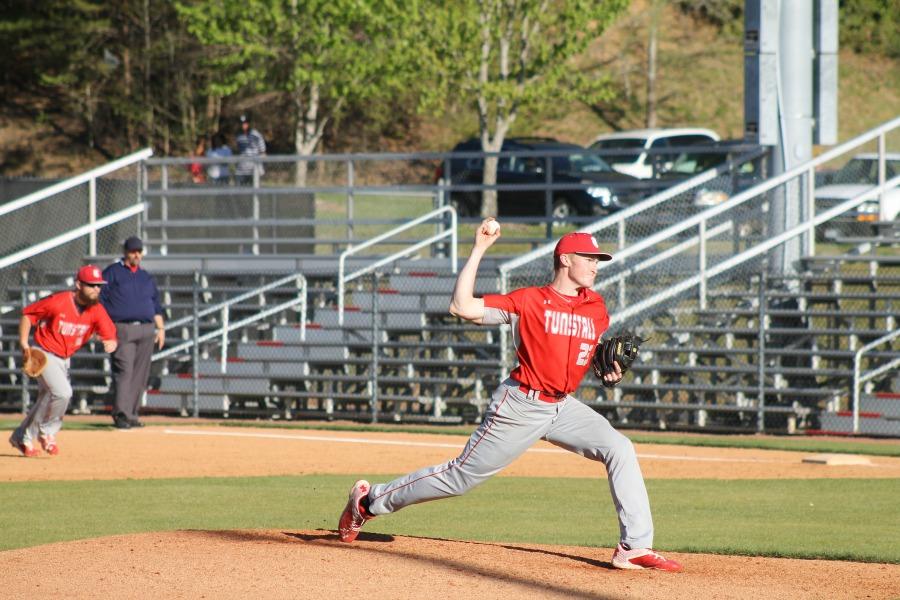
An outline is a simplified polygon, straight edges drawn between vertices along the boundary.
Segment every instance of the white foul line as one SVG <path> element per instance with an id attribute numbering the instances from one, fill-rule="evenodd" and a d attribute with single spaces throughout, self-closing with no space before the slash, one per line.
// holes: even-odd
<path id="1" fill-rule="evenodd" d="M 447 448 L 462 449 L 462 444 L 457 444 L 388 440 L 368 438 L 312 436 L 299 434 L 288 434 L 250 433 L 169 429 L 165 429 L 164 434 L 183 435 L 251 438 L 343 443 L 385 445 L 413 447 Z M 707 457 L 649 454 L 639 454 L 638 457 L 647 459 L 681 461 L 741 463 L 778 463 L 783 464 L 790 461 L 784 461 L 750 458 L 739 459 L 735 458 Z M 525 452 L 542 453 L 567 453 L 568 451 L 556 448 L 530 448 Z"/>

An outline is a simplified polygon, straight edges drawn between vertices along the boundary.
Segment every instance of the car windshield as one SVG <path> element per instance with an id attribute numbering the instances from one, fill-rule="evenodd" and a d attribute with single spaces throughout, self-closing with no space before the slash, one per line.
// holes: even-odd
<path id="1" fill-rule="evenodd" d="M 834 174 L 831 183 L 836 184 L 875 184 L 877 181 L 878 164 L 877 159 L 864 158 L 853 158 Z M 900 170 L 900 160 L 886 160 L 886 175 L 887 179 L 894 177 Z"/>
<path id="2" fill-rule="evenodd" d="M 623 138 L 617 139 L 599 140 L 593 143 L 589 148 L 599 150 L 614 150 L 619 152 L 608 154 L 601 153 L 601 155 L 608 163 L 624 163 L 633 162 L 637 160 L 643 151 L 646 140 L 642 138 Z"/>
<path id="3" fill-rule="evenodd" d="M 573 154 L 566 157 L 559 157 L 554 159 L 554 168 L 560 171 L 574 173 L 586 173 L 609 172 L 613 170 L 604 160 L 597 156 L 592 154 Z"/>

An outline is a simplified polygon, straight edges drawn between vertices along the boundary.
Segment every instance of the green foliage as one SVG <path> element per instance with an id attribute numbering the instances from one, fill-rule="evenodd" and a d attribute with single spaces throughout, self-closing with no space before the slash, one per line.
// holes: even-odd
<path id="1" fill-rule="evenodd" d="M 839 0 L 839 19 L 840 43 L 858 53 L 877 52 L 893 57 L 900 57 L 900 4 L 894 0 Z M 731 33 L 742 33 L 744 0 L 677 0 L 676 4 L 681 11 L 712 24 L 721 30 Z"/>
<path id="2" fill-rule="evenodd" d="M 896 501 L 900 488 L 898 480 L 827 479 L 727 481 L 711 480 L 649 480 L 648 488 L 654 509 L 657 548 L 668 550 L 900 563 L 900 505 Z M 277 528 L 287 530 L 334 529 L 349 486 L 357 476 L 328 476 L 0 483 L 0 550 L 113 534 L 185 529 Z M 456 539 L 612 547 L 619 538 L 613 505 L 599 468 L 597 479 L 525 478 L 497 477 L 461 497 L 411 507 L 368 523 L 366 532 Z M 109 511 L 110 505 L 130 507 L 128 511 Z M 369 476 L 371 481 L 387 481 L 388 475 Z"/>
<path id="3" fill-rule="evenodd" d="M 0 59 L 5 75 L 4 85 L 45 100 L 54 119 L 74 117 L 81 123 L 88 146 L 96 146 L 109 156 L 150 144 L 169 152 L 173 146 L 192 147 L 196 131 L 204 125 L 203 112 L 208 100 L 197 92 L 195 83 L 202 85 L 203 75 L 194 69 L 197 47 L 179 26 L 170 1 L 146 3 L 141 0 L 128 0 L 112 3 L 95 0 L 48 0 L 44 2 L 22 3 L 0 16 L 0 41 L 5 49 Z"/>
<path id="4" fill-rule="evenodd" d="M 550 4 L 537 0 L 520 0 L 512 2 L 457 0 L 453 2 L 429 5 L 418 12 L 416 25 L 421 34 L 420 42 L 414 48 L 424 72 L 435 84 L 423 89 L 423 107 L 433 110 L 444 106 L 448 100 L 458 100 L 476 109 L 483 103 L 487 103 L 489 116 L 502 116 L 518 109 L 525 110 L 533 106 L 549 106 L 568 99 L 601 97 L 607 89 L 605 78 L 594 73 L 583 73 L 572 60 L 598 37 L 627 5 L 627 0 L 596 2 L 585 0 Z"/>
<path id="5" fill-rule="evenodd" d="M 900 4 L 894 0 L 840 0 L 840 42 L 858 52 L 879 52 L 892 57 L 900 57 Z"/>
<path id="6" fill-rule="evenodd" d="M 311 153 L 329 120 L 339 118 L 349 106 L 377 98 L 384 103 L 397 88 L 389 52 L 393 39 L 387 18 L 391 4 L 376 0 L 286 0 L 275 2 L 264 0 L 209 0 L 200 2 L 177 2 L 176 7 L 188 30 L 211 51 L 205 62 L 214 74 L 209 86 L 210 93 L 225 96 L 282 93 L 291 99 L 293 111 L 289 118 L 298 125 L 299 142 L 309 145 L 304 149 Z"/>

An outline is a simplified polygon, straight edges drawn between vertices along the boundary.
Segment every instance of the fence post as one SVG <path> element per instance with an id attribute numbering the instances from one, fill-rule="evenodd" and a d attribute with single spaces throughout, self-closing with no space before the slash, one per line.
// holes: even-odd
<path id="1" fill-rule="evenodd" d="M 810 222 L 815 218 L 815 167 L 809 169 L 807 173 L 806 202 L 806 210 L 805 221 Z M 815 255 L 815 226 L 810 226 L 806 234 L 805 246 L 807 255 Z"/>
<path id="2" fill-rule="evenodd" d="M 860 351 L 854 353 L 854 371 L 852 395 L 852 430 L 853 434 L 859 434 L 859 417 L 860 389 L 861 385 L 860 381 L 861 363 L 861 359 L 862 355 Z"/>
<path id="3" fill-rule="evenodd" d="M 88 209 L 89 217 L 89 223 L 93 226 L 96 222 L 97 217 L 96 194 L 96 178 L 92 177 L 88 183 L 88 198 L 89 204 Z M 95 228 L 92 228 L 89 234 L 89 245 L 88 252 L 91 257 L 95 256 L 97 252 L 97 233 Z"/>
<path id="4" fill-rule="evenodd" d="M 353 225 L 354 213 L 354 195 L 353 190 L 355 183 L 355 179 L 354 164 L 352 159 L 348 159 L 347 166 L 347 182 L 348 188 L 346 209 L 347 211 L 347 229 L 348 245 L 354 238 L 354 229 Z"/>
<path id="5" fill-rule="evenodd" d="M 552 157 L 548 156 L 545 159 L 545 183 L 547 184 L 545 188 L 545 212 L 547 216 L 546 238 L 550 240 L 553 236 L 553 217 L 552 212 L 553 206 L 552 189 L 551 191 L 552 181 L 552 175 L 551 171 L 552 165 Z M 498 204 L 498 211 L 499 209 L 499 202 Z"/>
<path id="6" fill-rule="evenodd" d="M 222 308 L 222 332 L 220 358 L 220 372 L 224 374 L 227 372 L 227 354 L 229 331 L 228 333 L 230 318 L 230 307 L 227 305 Z"/>
<path id="7" fill-rule="evenodd" d="M 374 271 L 372 281 L 372 315 L 371 319 L 372 343 L 372 370 L 371 375 L 372 387 L 371 410 L 371 423 L 378 423 L 378 370 L 379 366 L 378 357 L 379 350 L 378 335 L 378 323 L 377 323 L 379 304 L 378 303 L 378 291 L 379 273 Z"/>
<path id="8" fill-rule="evenodd" d="M 699 226 L 699 273 L 700 277 L 699 282 L 699 308 L 704 311 L 707 307 L 707 283 L 706 278 L 707 256 L 707 242 L 706 238 L 707 232 L 705 219 L 700 221 Z"/>
<path id="9" fill-rule="evenodd" d="M 199 313 L 200 309 L 199 292 L 200 275 L 198 271 L 194 271 L 193 294 L 193 322 L 192 381 L 192 396 L 193 402 L 192 413 L 195 418 L 199 417 L 199 346 L 198 342 L 199 336 Z"/>
<path id="10" fill-rule="evenodd" d="M 252 203 L 253 219 L 254 225 L 252 230 L 254 242 L 252 246 L 252 255 L 259 255 L 259 230 L 260 208 L 258 191 L 260 180 L 260 164 L 257 160 L 253 167 L 253 196 Z"/>
<path id="11" fill-rule="evenodd" d="M 146 197 L 145 193 L 149 188 L 149 174 L 148 176 L 146 161 L 141 161 L 137 170 L 137 185 L 136 189 L 139 201 L 146 202 Z M 147 202 L 142 213 L 137 216 L 137 232 L 140 238 L 146 239 L 147 237 L 143 229 L 144 221 L 149 220 L 149 202 Z"/>
<path id="12" fill-rule="evenodd" d="M 758 409 L 757 420 L 757 431 L 761 433 L 765 431 L 764 415 L 765 417 L 765 385 L 764 381 L 765 373 L 765 329 L 766 307 L 766 298 L 767 276 L 765 270 L 760 273 L 759 288 L 758 327 L 758 352 L 757 356 L 758 366 L 758 398 L 757 405 Z"/>
<path id="13" fill-rule="evenodd" d="M 168 255 L 168 247 L 166 240 L 168 239 L 166 225 L 168 221 L 168 197 L 164 195 L 160 199 L 160 223 L 161 221 L 160 234 L 161 241 L 160 248 L 160 255 Z M 161 165 L 161 190 L 168 190 L 168 165 Z"/>
<path id="14" fill-rule="evenodd" d="M 617 250 L 622 250 L 625 246 L 626 237 L 625 228 L 625 220 L 621 219 L 618 223 L 617 228 Z M 618 285 L 618 306 L 621 308 L 626 306 L 626 277 L 620 277 Z"/>

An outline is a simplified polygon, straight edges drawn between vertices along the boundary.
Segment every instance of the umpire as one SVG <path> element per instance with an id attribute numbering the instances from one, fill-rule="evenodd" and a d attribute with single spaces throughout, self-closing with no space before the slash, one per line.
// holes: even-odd
<path id="1" fill-rule="evenodd" d="M 158 288 L 153 277 L 140 266 L 143 252 L 143 241 L 137 237 L 129 237 L 124 243 L 123 258 L 107 267 L 102 274 L 107 283 L 100 294 L 100 300 L 116 326 L 118 347 L 113 356 L 113 376 L 115 392 L 115 403 L 113 414 L 115 426 L 120 429 L 144 426 L 137 416 L 142 396 L 147 386 L 154 341 L 161 350 L 165 341 L 164 323 Z"/>

